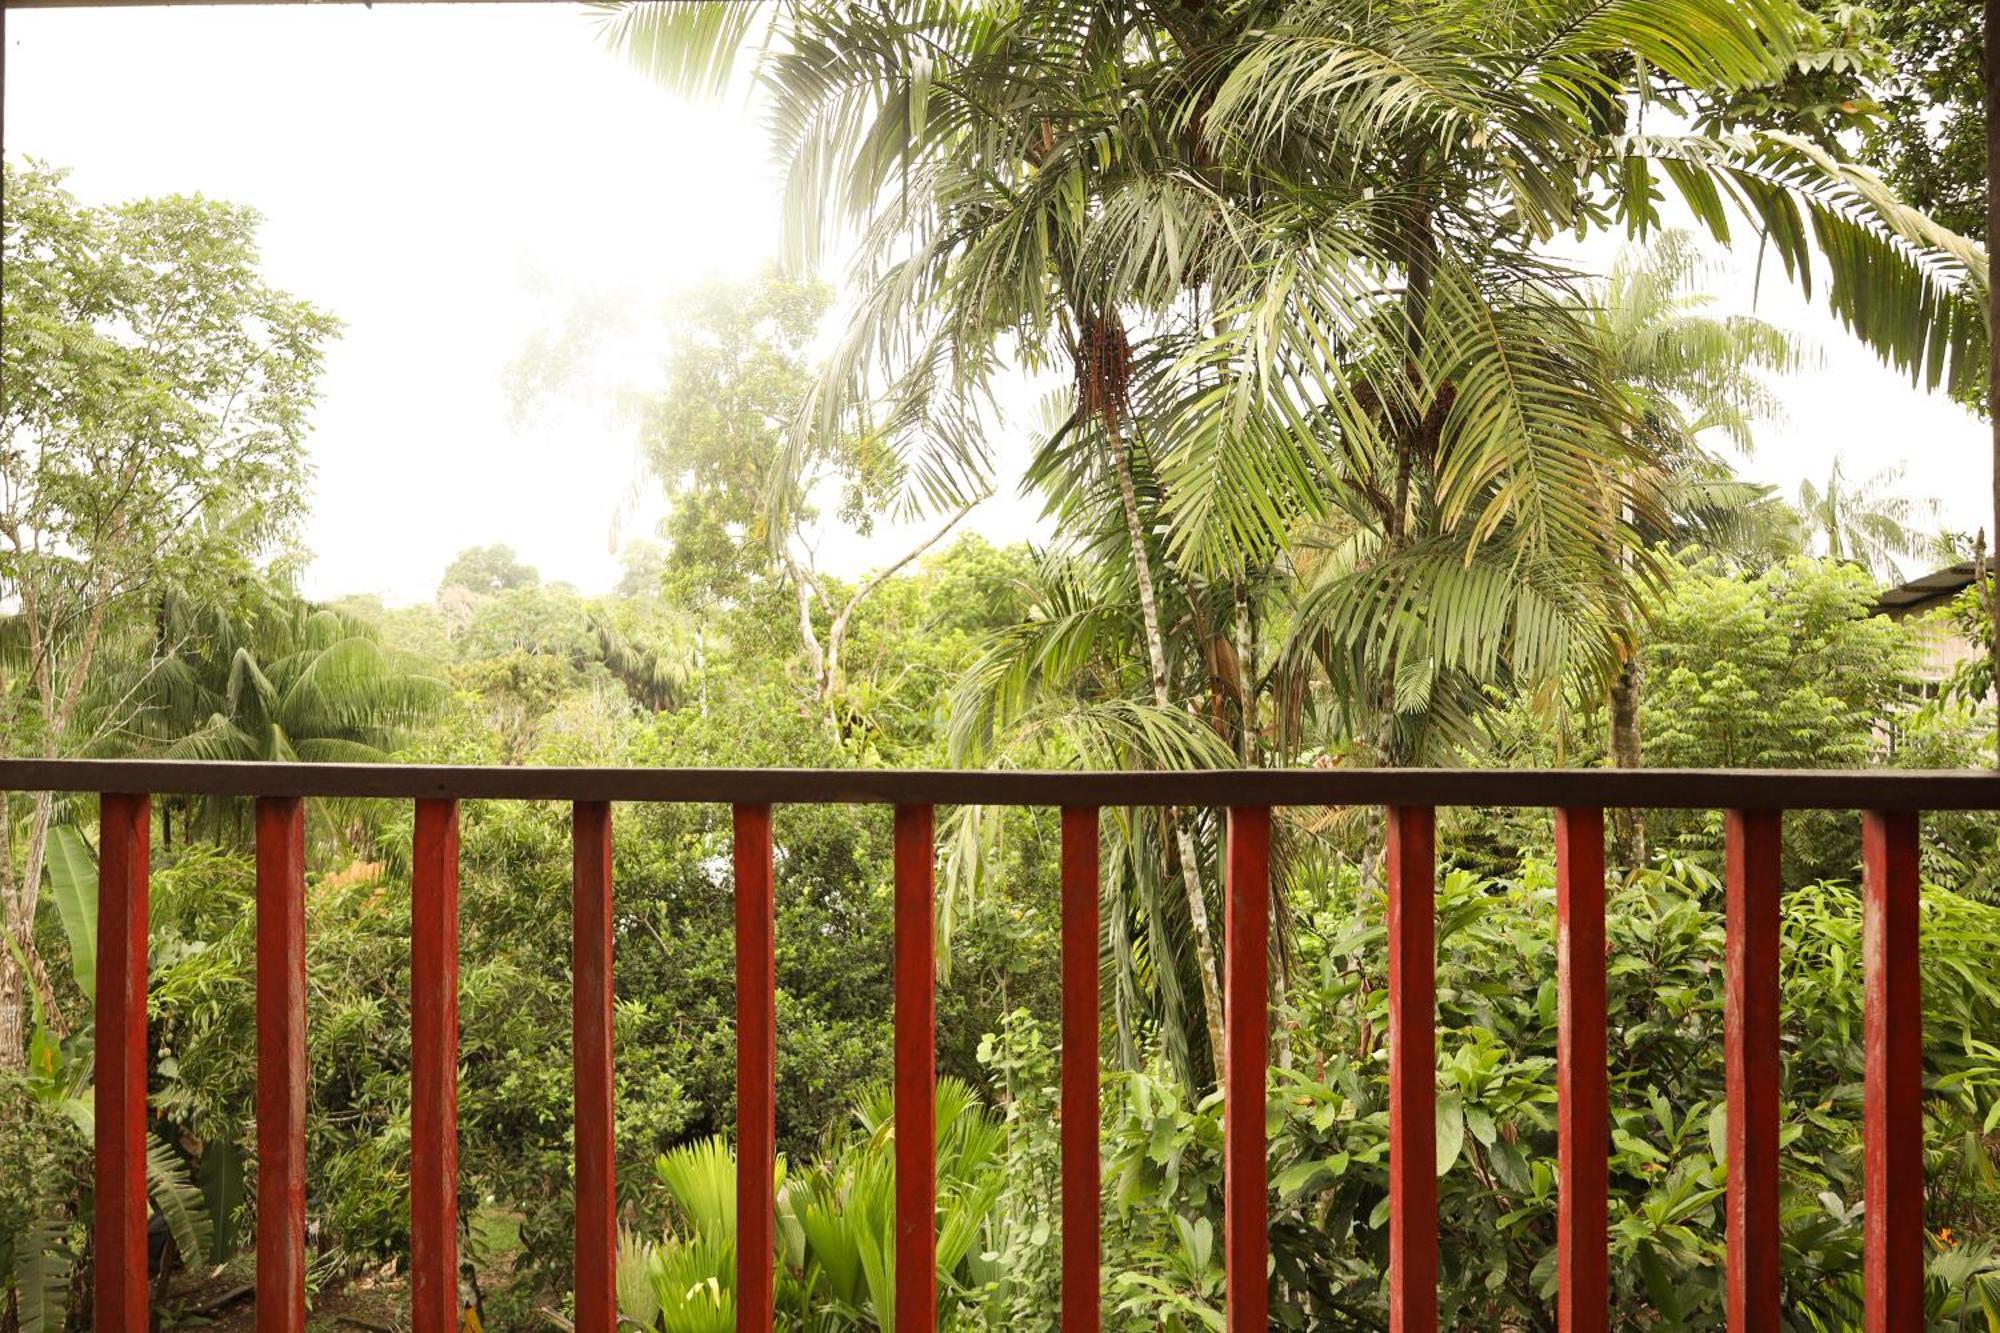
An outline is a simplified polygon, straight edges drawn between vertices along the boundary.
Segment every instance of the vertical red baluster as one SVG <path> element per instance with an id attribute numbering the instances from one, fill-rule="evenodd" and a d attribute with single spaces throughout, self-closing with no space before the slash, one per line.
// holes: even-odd
<path id="1" fill-rule="evenodd" d="M 734 843 L 736 923 L 737 1119 L 737 1210 L 739 1233 L 736 1259 L 737 1329 L 742 1333 L 770 1333 L 774 1320 L 775 1026 L 775 930 L 770 806 L 742 806 L 734 809 Z"/>
<path id="2" fill-rule="evenodd" d="M 1233 807 L 1228 812 L 1225 889 L 1224 1036 L 1223 1070 L 1225 1319 L 1229 1333 L 1264 1333 L 1268 1326 L 1268 1192 L 1266 1138 L 1268 1043 L 1268 966 L 1270 899 L 1269 865 L 1270 811 L 1265 807 Z"/>
<path id="3" fill-rule="evenodd" d="M 1431 1333 L 1436 1329 L 1438 1264 L 1435 1107 L 1436 1091 L 1435 1020 L 1435 896 L 1434 811 L 1428 807 L 1391 807 L 1388 812 L 1387 837 L 1388 898 L 1390 1186 L 1390 1333 Z"/>
<path id="4" fill-rule="evenodd" d="M 1100 884 L 1098 811 L 1094 808 L 1064 808 L 1061 814 L 1061 906 L 1062 1010 L 1061 1085 L 1062 1327 L 1066 1333 L 1097 1333 L 1101 1323 L 1100 1265 L 1101 1261 L 1099 919 Z"/>
<path id="5" fill-rule="evenodd" d="M 897 1333 L 932 1333 L 937 1323 L 935 1255 L 935 1012 L 934 831 L 932 806 L 915 805 L 896 808 L 894 840 L 895 918 L 894 1110 L 896 1171 L 895 1322 Z"/>
<path id="6" fill-rule="evenodd" d="M 1726 817 L 1725 1074 L 1727 1103 L 1726 1292 L 1728 1327 L 1734 1331 L 1778 1328 L 1781 1288 L 1779 1238 L 1780 924 L 1782 815 L 1774 811 L 1730 811 Z"/>
<path id="7" fill-rule="evenodd" d="M 95 1333 L 146 1333 L 149 1327 L 146 1162 L 146 1023 L 150 798 L 144 795 L 108 794 L 101 797 L 99 913 L 96 983 L 94 1322 Z"/>
<path id="8" fill-rule="evenodd" d="M 1898 1333 L 1923 1327 L 1925 1195 L 1922 1148 L 1923 1037 L 1919 973 L 1919 816 L 1914 812 L 1867 813 L 1863 818 L 1864 885 L 1865 1051 L 1865 1333 Z"/>
<path id="9" fill-rule="evenodd" d="M 256 1307 L 259 1333 L 304 1333 L 306 1315 L 305 1248 L 305 1132 L 307 1081 L 305 1010 L 304 802 L 296 798 L 261 798 L 256 803 L 256 864 L 257 1228 Z"/>
<path id="10" fill-rule="evenodd" d="M 617 1324 L 613 1016 L 613 903 L 611 811 L 608 802 L 576 802 L 573 807 L 572 1000 L 573 1013 L 574 1225 L 575 1307 L 577 1333 L 612 1333 Z"/>
<path id="11" fill-rule="evenodd" d="M 454 1333 L 458 1314 L 456 1258 L 456 1123 L 459 828 L 456 800 L 427 799 L 416 802 L 412 890 L 412 957 L 411 1269 L 412 1333 Z"/>
<path id="12" fill-rule="evenodd" d="M 1609 1136 L 1608 1111 L 1604 822 L 1600 808 L 1562 809 L 1557 811 L 1558 1176 L 1558 1326 L 1562 1333 L 1601 1333 L 1609 1326 L 1607 1203 Z"/>

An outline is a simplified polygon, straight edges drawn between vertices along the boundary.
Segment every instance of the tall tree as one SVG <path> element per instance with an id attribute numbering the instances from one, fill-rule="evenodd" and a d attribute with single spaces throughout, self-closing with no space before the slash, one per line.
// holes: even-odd
<path id="1" fill-rule="evenodd" d="M 198 589 L 242 573 L 252 561 L 285 546 L 297 527 L 307 466 L 303 445 L 325 345 L 337 331 L 332 318 L 264 282 L 259 272 L 254 211 L 194 197 L 149 198 L 107 209 L 82 204 L 63 188 L 59 172 L 6 164 L 4 342 L 0 344 L 0 596 L 11 605 L 0 736 L 13 752 L 52 757 L 83 748 L 77 713 L 108 633 L 164 586 Z M 10 948 L 0 951 L 0 1067 L 22 1059 L 23 961 L 38 971 L 32 936 L 52 804 L 45 794 L 28 802 L 25 852 L 16 856 L 14 804 L 0 818 L 0 898 Z"/>
<path id="2" fill-rule="evenodd" d="M 1516 679 L 1542 691 L 1611 669 L 1616 643 L 1600 517 L 1636 461 L 1627 421 L 1568 299 L 1574 281 L 1536 253 L 1554 233 L 1610 222 L 1653 226 L 1661 187 L 1677 190 L 1718 235 L 1741 213 L 1766 230 L 1787 270 L 1809 280 L 1822 262 L 1833 308 L 1899 364 L 1944 375 L 1984 330 L 1965 292 L 1984 256 L 1896 202 L 1880 182 L 1801 140 L 1629 134 L 1632 104 L 1773 80 L 1798 48 L 1800 12 L 1781 0 L 1674 0 L 1673 6 L 1374 4 L 1361 0 L 1283 0 L 1201 7 L 1049 0 L 1007 5 L 942 1 L 892 9 L 797 1 L 766 6 L 640 5 L 610 10 L 608 36 L 654 73 L 700 91 L 720 87 L 736 54 L 757 51 L 788 196 L 793 258 L 812 262 L 843 234 L 858 234 L 858 310 L 817 396 L 820 420 L 856 401 L 885 401 L 919 498 L 945 508 L 990 467 L 973 400 L 1004 360 L 1063 369 L 1075 391 L 1050 444 L 1084 450 L 1074 474 L 1098 485 L 1122 520 L 1156 709 L 1191 707 L 1172 695 L 1158 564 L 1173 559 L 1204 578 L 1230 580 L 1314 531 L 1321 575 L 1294 631 L 1293 674 L 1315 667 L 1386 759 L 1417 761 L 1480 709 L 1483 684 Z M 1188 910 L 1206 952 L 1206 909 L 1192 854 L 1183 854 Z M 1219 1014 L 1219 987 L 1204 966 L 1204 991 Z"/>
<path id="3" fill-rule="evenodd" d="M 1986 235 L 1992 247 L 1992 236 L 2000 236 L 2000 59 L 1992 47 L 1992 35 L 2000 31 L 2000 0 L 1986 0 L 1986 24 L 1979 52 L 1986 70 L 1984 110 L 1986 117 Z M 1992 534 L 1996 556 L 2000 556 L 2000 336 L 1989 336 L 1986 351 L 1986 418 L 1992 427 L 1992 499 L 1994 503 Z M 2000 685 L 2000 589 L 1989 583 L 1985 598 L 1992 613 L 1992 667 L 1995 685 Z M 2000 331 L 2000 291 L 1988 286 L 1986 293 L 1986 329 Z M 1994 767 L 2000 767 L 2000 730 L 1994 736 Z"/>
<path id="4" fill-rule="evenodd" d="M 826 287 L 767 274 L 753 283 L 710 283 L 681 302 L 662 384 L 648 396 L 641 427 L 642 466 L 665 490 L 671 507 L 661 532 L 669 540 L 665 585 L 674 599 L 693 606 L 740 597 L 749 583 L 776 570 L 789 583 L 795 601 L 799 642 L 820 707 L 833 710 L 842 686 L 842 655 L 854 616 L 884 582 L 941 541 L 987 494 L 983 488 L 959 499 L 941 521 L 853 588 L 837 593 L 814 559 L 810 533 L 827 504 L 850 530 L 868 535 L 884 513 L 894 513 L 903 478 L 900 462 L 883 447 L 878 425 L 860 413 L 823 423 L 787 449 L 784 431 L 810 397 L 815 378 L 809 353 L 830 304 Z"/>
<path id="5" fill-rule="evenodd" d="M 1644 435 L 1653 464 L 1650 475 L 1634 479 L 1634 489 L 1649 493 L 1657 511 L 1669 519 L 1693 518 L 1693 527 L 1725 515 L 1741 520 L 1745 507 L 1758 508 L 1762 495 L 1734 479 L 1708 452 L 1703 438 L 1715 433 L 1742 452 L 1751 449 L 1753 423 L 1780 415 L 1778 400 L 1762 376 L 1801 365 L 1806 353 L 1796 337 L 1753 317 L 1719 317 L 1707 312 L 1713 300 L 1700 285 L 1706 267 L 1692 235 L 1670 230 L 1648 245 L 1622 251 L 1605 283 L 1587 288 L 1585 318 L 1606 375 L 1626 396 L 1632 429 Z M 1614 767 L 1641 766 L 1640 698 L 1642 685 L 1641 616 L 1625 580 L 1620 580 L 1615 608 L 1619 624 L 1618 664 L 1609 688 L 1609 749 Z M 1615 841 L 1623 865 L 1638 867 L 1645 857 L 1643 812 L 1622 809 L 1614 814 Z"/>
<path id="6" fill-rule="evenodd" d="M 1986 0 L 1982 39 L 1983 105 L 1986 151 L 1986 184 L 1985 233 L 1990 248 L 1991 238 L 2000 236 L 2000 58 L 1992 48 L 1992 35 L 2000 31 L 2000 0 Z M 1992 550 L 2000 558 L 2000 336 L 1990 336 L 1986 405 L 1991 431 Z M 1988 599 L 1992 629 L 1992 679 L 2000 686 L 2000 582 L 1989 583 Z M 1987 311 L 1989 332 L 2000 328 L 2000 291 L 1989 286 Z M 1995 732 L 1995 765 L 2000 768 L 2000 732 Z"/>

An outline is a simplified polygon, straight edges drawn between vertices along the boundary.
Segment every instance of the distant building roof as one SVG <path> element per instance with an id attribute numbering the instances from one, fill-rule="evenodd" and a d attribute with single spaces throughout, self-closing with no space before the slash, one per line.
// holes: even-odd
<path id="1" fill-rule="evenodd" d="M 1952 597 L 1975 581 L 1975 564 L 1971 561 L 1964 561 L 1916 578 L 1884 591 L 1877 599 L 1875 613 L 1894 615 L 1922 609 Z"/>

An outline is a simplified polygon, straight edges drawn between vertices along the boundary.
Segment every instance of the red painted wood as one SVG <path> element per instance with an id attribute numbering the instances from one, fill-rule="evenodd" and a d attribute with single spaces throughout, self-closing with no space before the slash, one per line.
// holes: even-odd
<path id="1" fill-rule="evenodd" d="M 1603 1333 L 1609 1326 L 1607 1199 L 1609 1143 L 1608 1083 L 1606 1037 L 1606 958 L 1604 820 L 1601 808 L 1562 808 L 1556 814 L 1558 1059 L 1557 1064 L 1558 1165 L 1558 1327 L 1561 1333 Z"/>
<path id="2" fill-rule="evenodd" d="M 1389 807 L 1387 830 L 1390 1137 L 1389 1296 L 1391 1333 L 1432 1333 L 1437 1327 L 1438 1243 L 1437 1239 L 1435 993 L 1435 817 L 1430 806 Z"/>
<path id="3" fill-rule="evenodd" d="M 736 1189 L 739 1234 L 736 1258 L 737 1328 L 741 1333 L 769 1333 L 774 1322 L 775 1039 L 775 931 L 771 807 L 745 805 L 734 809 L 734 841 L 736 912 L 737 1130 L 738 1159 Z"/>
<path id="4" fill-rule="evenodd" d="M 411 1268 L 412 1333 L 454 1333 L 458 1317 L 456 1245 L 456 1128 L 459 827 L 457 801 L 426 799 L 417 801 L 412 872 L 412 957 Z"/>
<path id="5" fill-rule="evenodd" d="M 1101 1238 L 1099 914 L 1100 880 L 1098 810 L 1087 807 L 1065 807 L 1061 814 L 1061 933 L 1062 989 L 1061 1101 L 1062 1325 L 1065 1333 L 1097 1333 L 1101 1325 Z"/>
<path id="6" fill-rule="evenodd" d="M 260 798 L 256 808 L 257 1220 L 256 1313 L 259 1333 L 302 1333 L 306 1321 L 305 1132 L 307 1093 L 304 844 L 306 811 L 299 797 Z"/>
<path id="7" fill-rule="evenodd" d="M 1727 1102 L 1726 1303 L 1730 1330 L 1775 1330 L 1778 1326 L 1781 1292 L 1778 1147 L 1780 1124 L 1780 931 L 1782 815 L 1774 811 L 1730 811 L 1726 818 L 1725 1076 Z"/>
<path id="8" fill-rule="evenodd" d="M 1266 1136 L 1269 1023 L 1270 813 L 1268 807 L 1234 807 L 1228 811 L 1224 914 L 1224 1039 L 1223 1068 L 1225 1321 L 1229 1333 L 1265 1333 L 1269 1323 L 1268 1242 L 1268 1170 Z"/>
<path id="9" fill-rule="evenodd" d="M 896 1187 L 895 1284 L 895 1328 L 898 1333 L 932 1333 L 937 1323 L 935 1255 L 935 1022 L 934 832 L 933 809 L 930 805 L 904 805 L 896 807 L 894 832 L 895 924 L 895 967 L 894 1066 Z"/>
<path id="10" fill-rule="evenodd" d="M 574 1154 L 574 1236 L 576 1333 L 613 1333 L 617 1323 L 616 1267 L 617 1251 L 613 1026 L 613 900 L 611 807 L 605 802 L 576 802 L 573 809 L 572 997 Z"/>
<path id="11" fill-rule="evenodd" d="M 94 1330 L 98 1333 L 147 1333 L 149 1322 L 147 1225 L 149 1220 L 145 1162 L 147 1103 L 146 1025 L 150 799 L 144 795 L 107 794 L 101 798 L 100 821 L 96 1028 L 94 1194 Z"/>
<path id="12" fill-rule="evenodd" d="M 1923 1327 L 1925 1192 L 1922 1149 L 1922 1019 L 1919 974 L 1919 817 L 1911 811 L 1863 815 L 1865 1019 L 1864 1023 L 1865 1207 L 1865 1333 L 1898 1333 Z"/>

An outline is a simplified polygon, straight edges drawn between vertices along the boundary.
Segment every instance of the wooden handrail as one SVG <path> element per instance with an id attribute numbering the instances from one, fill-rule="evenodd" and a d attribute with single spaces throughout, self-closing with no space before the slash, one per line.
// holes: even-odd
<path id="1" fill-rule="evenodd" d="M 1809 809 L 1905 811 L 2000 810 L 2000 773 L 1983 770 L 1579 769 L 1224 769 L 1193 771 L 1091 771 L 524 767 L 83 759 L 0 759 L 0 790 L 220 796 L 745 804 L 823 804 L 1072 806 L 1440 806 L 1790 810 Z"/>

